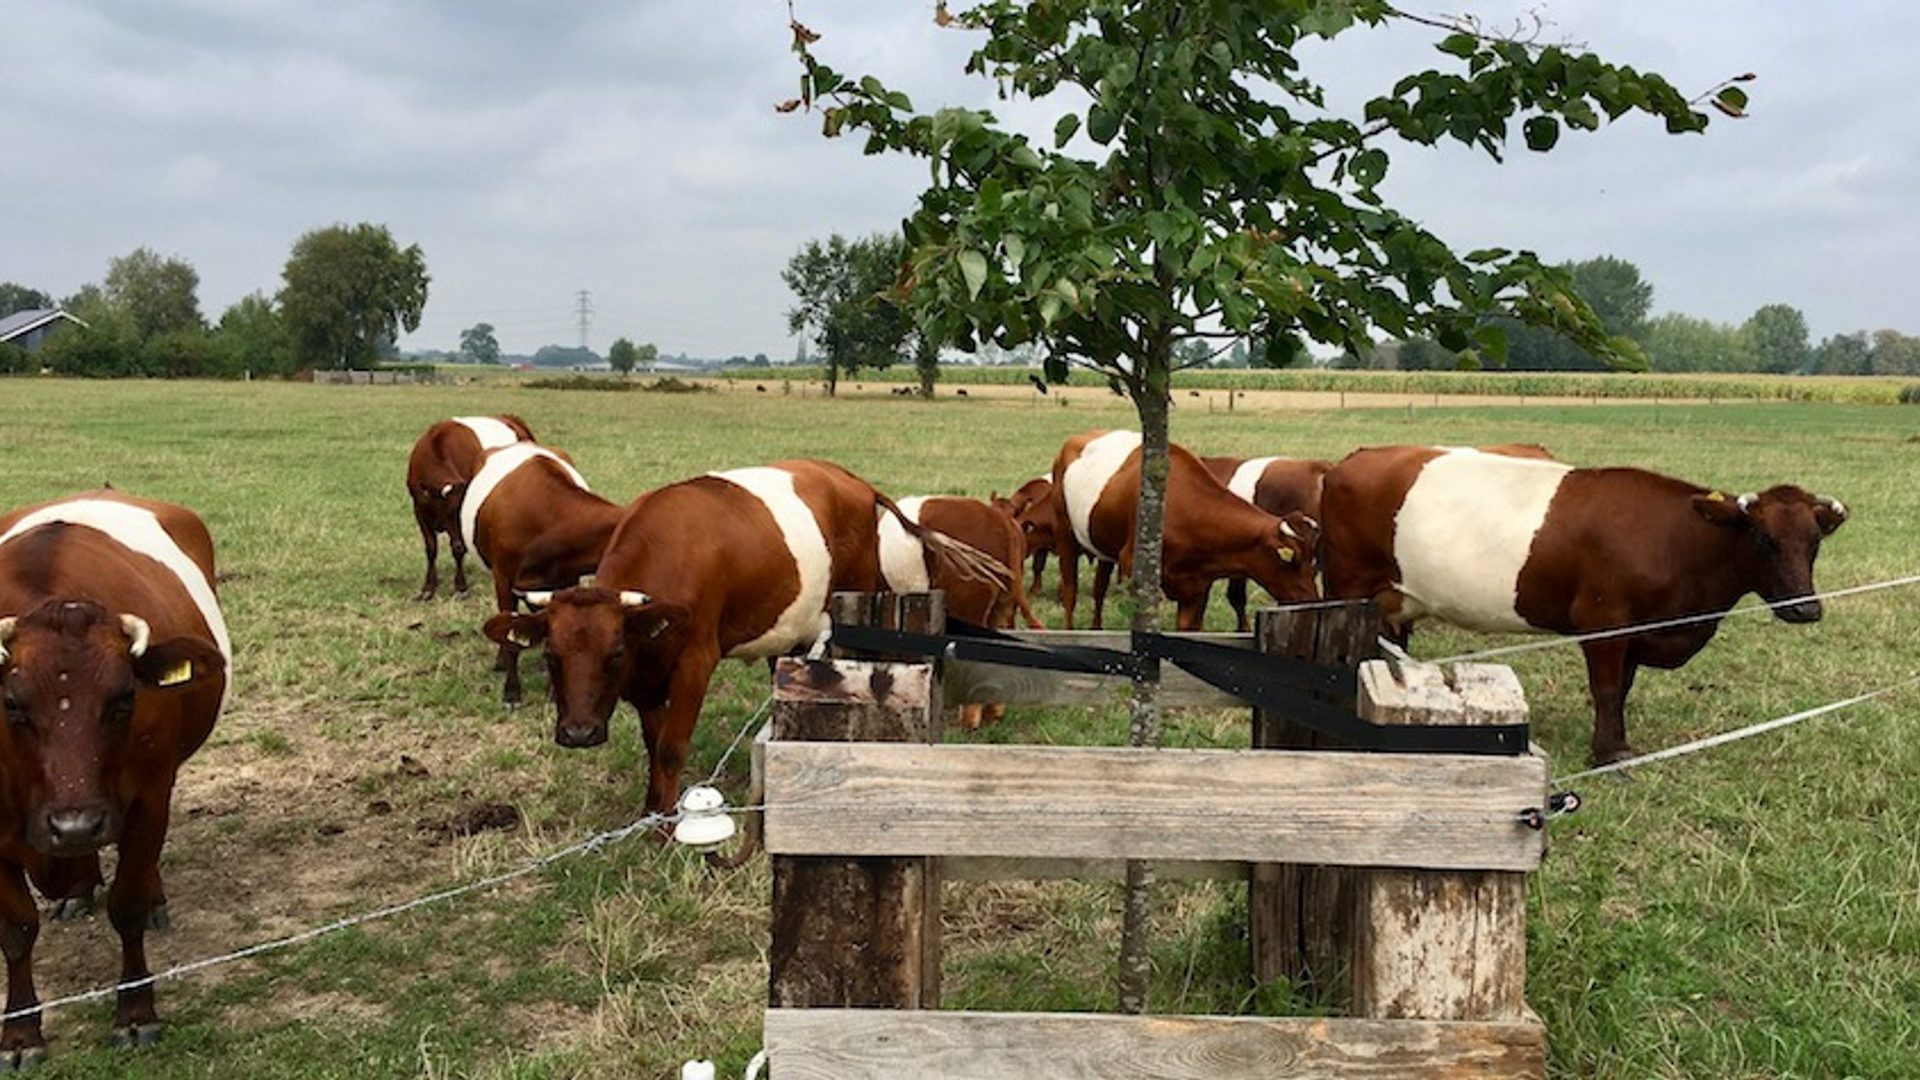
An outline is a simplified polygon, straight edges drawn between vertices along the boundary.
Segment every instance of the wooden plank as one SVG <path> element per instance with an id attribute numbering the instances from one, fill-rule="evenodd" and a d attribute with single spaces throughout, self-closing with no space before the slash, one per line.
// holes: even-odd
<path id="1" fill-rule="evenodd" d="M 1048 671 L 954 659 L 942 660 L 940 675 L 944 698 L 948 703 L 977 702 L 1016 705 L 1073 705 L 1102 708 L 1123 708 L 1131 685 L 1125 676 Z M 1163 664 L 1159 701 L 1165 708 L 1242 708 L 1245 703 L 1170 664 Z M 1124 652 L 1132 648 L 1128 631 L 1029 631 L 1007 632 L 1024 641 L 1061 647 L 1073 646 L 1106 648 Z M 1241 648 L 1251 647 L 1252 635 L 1225 633 L 1181 634 L 1185 638 Z"/>
<path id="2" fill-rule="evenodd" d="M 764 1020 L 770 1074 L 782 1080 L 896 1080 L 901 1077 L 940 1077 L 949 1080 L 1107 1080 L 1151 1077 L 1155 1080 L 1231 1080 L 1237 1078 L 1308 1080 L 1454 1080 L 1467 1076 L 1489 1080 L 1543 1080 L 1546 1066 L 1545 1028 L 1535 1019 L 1501 1022 L 1388 1022 L 1340 1018 L 1271 1018 L 769 1009 Z"/>
<path id="3" fill-rule="evenodd" d="M 1442 873 L 1409 869 L 1376 869 L 1365 874 L 1359 890 L 1359 928 L 1353 962 L 1353 1012 L 1359 1016 L 1390 1019 L 1501 1020 L 1524 1016 L 1526 883 L 1524 873 L 1493 867 Z M 1480 724 L 1524 722 L 1528 714 L 1524 693 L 1510 670 L 1502 666 L 1477 664 L 1442 668 L 1427 664 L 1371 662 L 1361 668 L 1359 712 L 1380 724 Z"/>
<path id="4" fill-rule="evenodd" d="M 767 746 L 765 840 L 772 854 L 932 855 L 1306 862 L 1346 865 L 1527 870 L 1539 864 L 1543 835 L 1517 822 L 1520 811 L 1543 804 L 1546 782 L 1545 763 L 1530 757 L 1023 746 L 793 743 L 777 738 Z"/>
<path id="5" fill-rule="evenodd" d="M 946 857 L 941 860 L 943 879 L 947 881 L 1002 881 L 1015 880 L 1036 881 L 1081 880 L 1119 882 L 1124 880 L 1125 862 L 1119 860 L 995 857 Z M 1187 881 L 1240 881 L 1246 878 L 1248 867 L 1243 861 L 1156 861 L 1152 865 L 1156 882 Z"/>
<path id="6" fill-rule="evenodd" d="M 1318 1001 L 1343 1008 L 1351 997 L 1348 971 L 1353 941 L 1357 872 L 1354 868 L 1305 864 L 1254 864 L 1248 868 L 1249 956 L 1251 977 L 1256 986 L 1281 978 Z M 1378 656 L 1380 623 L 1377 606 L 1369 600 L 1342 603 L 1305 605 L 1260 610 L 1255 621 L 1255 644 L 1263 652 L 1306 660 L 1319 665 L 1354 670 L 1364 660 Z M 1337 741 L 1293 720 L 1286 712 L 1255 709 L 1249 745 L 1261 749 L 1325 750 L 1344 749 Z M 1328 702 L 1349 711 L 1355 706 L 1351 697 L 1333 701 Z"/>
<path id="7" fill-rule="evenodd" d="M 936 858 L 864 858 L 835 847 L 800 856 L 770 852 L 772 883 L 768 1000 L 774 1006 L 932 1008 L 938 1006 L 940 971 L 940 877 Z M 938 740 L 941 702 L 928 666 L 836 658 L 811 662 L 784 660 L 776 668 L 771 745 L 809 745 L 792 740 L 830 740 L 820 746 L 842 745 L 831 740 Z M 881 598 L 862 594 L 836 594 L 832 599 L 834 618 L 923 632 L 935 632 L 944 624 L 939 597 L 925 594 Z"/>

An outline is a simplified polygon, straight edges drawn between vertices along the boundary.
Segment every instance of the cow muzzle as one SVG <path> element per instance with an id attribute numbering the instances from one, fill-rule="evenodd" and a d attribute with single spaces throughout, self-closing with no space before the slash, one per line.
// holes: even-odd
<path id="1" fill-rule="evenodd" d="M 568 748 L 588 748 L 604 744 L 608 739 L 608 726 L 605 722 L 591 723 L 570 723 L 558 720 L 555 727 L 555 740 L 558 745 Z"/>
<path id="2" fill-rule="evenodd" d="M 1776 617 L 1785 622 L 1796 624 L 1810 623 L 1820 621 L 1823 615 L 1823 604 L 1816 598 L 1806 598 L 1778 605 L 1772 609 Z"/>
<path id="3" fill-rule="evenodd" d="M 39 850 L 53 856 L 70 856 L 90 853 L 118 840 L 121 817 L 107 804 L 88 805 L 52 808 L 40 817 L 30 831 L 29 840 Z"/>

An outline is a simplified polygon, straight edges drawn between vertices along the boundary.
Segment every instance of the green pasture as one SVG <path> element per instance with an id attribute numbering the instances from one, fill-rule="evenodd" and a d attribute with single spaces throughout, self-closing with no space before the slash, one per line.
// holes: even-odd
<path id="1" fill-rule="evenodd" d="M 892 494 L 1004 492 L 1046 469 L 1063 439 L 1084 429 L 1133 426 L 1125 401 L 1043 397 L 903 399 L 875 389 L 828 401 L 815 388 L 731 382 L 706 393 L 579 393 L 509 383 L 384 387 L 6 379 L 0 506 L 39 501 L 104 484 L 193 506 L 214 531 L 236 656 L 233 704 L 213 742 L 184 771 L 166 865 L 177 930 L 149 940 L 155 970 L 187 964 L 516 868 L 635 817 L 645 787 L 634 720 L 623 710 L 609 747 L 579 752 L 553 747 L 545 709 L 504 710 L 479 625 L 491 604 L 478 566 L 472 596 L 415 603 L 423 559 L 402 486 L 407 449 L 427 424 L 450 415 L 513 412 L 574 459 L 597 490 L 619 501 L 688 474 L 794 456 L 833 458 Z M 1579 785 L 1585 808 L 1552 824 L 1550 858 L 1530 880 L 1528 1001 L 1547 1023 L 1554 1077 L 1877 1078 L 1920 1074 L 1920 692 L 1914 688 L 1706 753 Z M 676 1077 L 683 1059 L 710 1058 L 736 1078 L 759 1045 L 770 885 L 764 859 L 726 875 L 646 840 L 619 840 L 472 894 L 161 983 L 167 1038 L 136 1061 L 103 1048 L 112 1006 L 97 1000 L 51 1010 L 46 1077 Z M 1537 442 L 1574 464 L 1641 465 L 1735 492 L 1789 480 L 1844 500 L 1854 518 L 1826 543 L 1816 578 L 1828 591 L 1920 575 L 1920 409 L 1891 404 L 1736 402 L 1390 407 L 1278 412 L 1183 395 L 1175 399 L 1173 438 L 1204 453 L 1335 457 L 1370 444 Z M 1738 614 L 1686 669 L 1643 673 L 1629 705 L 1629 732 L 1652 750 L 1898 684 L 1920 672 L 1912 586 L 1835 598 L 1823 623 L 1802 628 Z M 949 885 L 945 1000 L 953 1008 L 1110 1010 L 1118 891 L 1104 884 Z M 1220 885 L 1162 885 L 1153 1011 L 1216 1014 L 1314 1008 L 1280 989 L 1245 986 L 1244 897 Z M 1591 722 L 1578 651 L 1560 646 L 1503 657 L 1518 671 L 1556 776 L 1581 768 Z M 702 719 L 690 780 L 713 772 L 736 799 L 745 788 L 746 756 L 726 752 L 767 698 L 763 667 L 725 664 Z M 108 985 L 117 971 L 110 928 L 100 919 L 43 933 L 38 956 L 43 999 Z M 1012 742 L 1121 741 L 1119 711 L 1016 709 L 1004 724 L 970 737 Z M 1174 715 L 1169 743 L 1224 746 L 1246 738 L 1240 713 Z M 1435 629 L 1415 635 L 1415 653 L 1442 658 L 1513 641 Z M 443 827 L 467 808 L 495 803 L 516 808 L 519 827 L 462 834 Z M 529 700 L 542 695 L 545 675 L 528 660 Z M 1044 620 L 1060 610 L 1045 591 L 1035 602 Z M 1230 626 L 1218 596 L 1210 627 Z"/>

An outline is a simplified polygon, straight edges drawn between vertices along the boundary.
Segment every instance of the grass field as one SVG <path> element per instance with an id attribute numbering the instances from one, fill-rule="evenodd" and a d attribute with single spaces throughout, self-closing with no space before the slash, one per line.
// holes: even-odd
<path id="1" fill-rule="evenodd" d="M 1130 407 L 1109 395 L 906 400 L 878 391 L 835 401 L 740 382 L 715 393 L 576 393 L 503 385 L 380 387 L 7 380 L 0 506 L 38 501 L 103 484 L 188 504 L 204 515 L 220 548 L 223 601 L 236 646 L 234 694 L 220 731 L 183 773 L 165 867 L 176 928 L 149 940 L 156 971 L 225 954 L 529 864 L 636 815 L 645 787 L 633 718 L 620 714 L 609 747 L 579 752 L 553 747 L 545 709 L 504 710 L 479 629 L 489 598 L 413 602 L 423 562 L 402 486 L 407 449 L 429 422 L 455 414 L 515 412 L 572 456 L 598 491 L 618 500 L 692 473 L 798 455 L 837 459 L 893 494 L 1003 492 L 1043 470 L 1067 435 L 1133 423 Z M 1529 883 L 1529 1002 L 1547 1023 L 1555 1077 L 1900 1077 L 1920 1071 L 1920 690 L 1901 692 L 1778 732 L 1582 787 L 1586 808 L 1553 824 L 1551 856 Z M 135 1062 L 104 1049 L 111 1004 L 89 1000 L 50 1011 L 48 1077 L 674 1077 L 685 1058 L 711 1058 L 735 1077 L 759 1045 L 769 886 L 764 859 L 718 877 L 685 853 L 627 839 L 517 875 L 495 887 L 162 982 L 166 1040 Z M 1301 410 L 1176 398 L 1174 439 L 1209 453 L 1335 457 L 1370 443 L 1538 441 L 1574 464 L 1638 464 L 1737 492 L 1788 479 L 1844 500 L 1855 515 L 1826 545 L 1816 577 L 1829 591 L 1920 574 L 1920 408 L 1805 403 L 1446 406 Z M 1630 732 L 1641 749 L 1658 748 L 1899 683 L 1920 670 L 1912 587 L 1836 598 L 1822 624 L 1794 628 L 1755 614 L 1730 619 L 1707 650 L 1681 671 L 1644 673 L 1629 707 Z M 1005 884 L 948 886 L 946 1003 L 963 1008 L 1109 1010 L 1119 897 L 1110 886 Z M 1223 1013 L 1283 1008 L 1286 994 L 1244 987 L 1243 900 L 1219 885 L 1162 886 L 1153 1011 Z M 1578 652 L 1556 647 L 1511 656 L 1557 774 L 1580 767 L 1591 725 Z M 118 966 L 111 930 L 101 920 L 48 927 L 36 951 L 43 999 L 109 985 Z M 767 697 L 761 668 L 727 664 L 707 704 L 690 775 L 706 777 Z M 1121 742 L 1125 719 L 1092 711 L 1018 710 L 982 739 Z M 1242 714 L 1174 716 L 1169 742 L 1230 745 L 1246 735 Z M 1447 657 L 1505 641 L 1438 629 L 1418 636 L 1416 653 Z M 730 757 L 720 779 L 736 796 L 745 785 L 745 759 Z M 545 684 L 529 663 L 531 701 Z"/>

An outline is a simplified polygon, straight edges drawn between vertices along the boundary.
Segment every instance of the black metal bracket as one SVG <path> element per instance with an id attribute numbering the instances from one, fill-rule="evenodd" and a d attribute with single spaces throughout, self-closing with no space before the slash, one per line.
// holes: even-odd
<path id="1" fill-rule="evenodd" d="M 1167 661 L 1212 686 L 1252 706 L 1271 712 L 1357 749 L 1406 753 L 1445 753 L 1512 756 L 1527 753 L 1531 734 L 1528 724 L 1403 726 L 1374 724 L 1353 714 L 1351 706 L 1357 695 L 1356 675 L 1349 670 L 1174 635 L 1135 632 L 1130 652 L 1088 646 L 1040 645 L 992 630 L 949 619 L 947 635 L 933 635 L 838 623 L 832 624 L 830 641 L 836 645 L 862 651 L 945 658 L 1034 669 L 1130 677 L 1153 661 Z"/>

